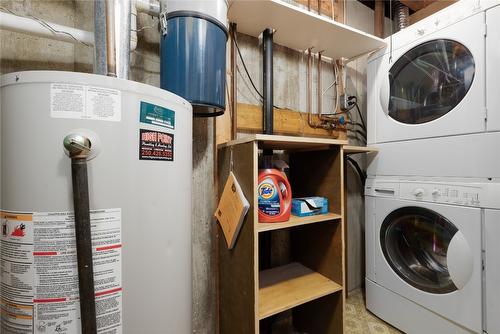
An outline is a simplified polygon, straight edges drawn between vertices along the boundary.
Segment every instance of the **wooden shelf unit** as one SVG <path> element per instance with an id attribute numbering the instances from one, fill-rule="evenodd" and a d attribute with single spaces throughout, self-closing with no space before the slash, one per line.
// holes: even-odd
<path id="1" fill-rule="evenodd" d="M 273 38 L 275 43 L 297 50 L 302 51 L 312 47 L 317 51 L 324 50 L 323 56 L 335 59 L 355 57 L 386 46 L 386 42 L 382 39 L 315 13 L 300 7 L 296 4 L 281 0 L 231 0 L 229 4 L 228 15 L 229 21 L 237 23 L 238 31 L 251 36 L 258 37 L 265 28 L 272 28 L 276 30 Z"/>
<path id="2" fill-rule="evenodd" d="M 260 327 L 271 317 L 281 312 L 290 318 L 296 331 L 319 334 L 343 333 L 344 324 L 345 282 L 344 232 L 343 153 L 342 146 L 346 142 L 329 139 L 256 135 L 219 145 L 217 174 L 220 194 L 230 170 L 230 166 L 250 204 L 250 208 L 233 249 L 228 251 L 220 226 L 218 227 L 219 299 L 219 333 L 260 333 Z M 286 223 L 263 224 L 258 222 L 257 197 L 258 156 L 261 149 L 271 149 L 283 151 L 288 154 L 290 169 L 289 181 L 291 185 L 293 197 L 323 196 L 329 199 L 329 214 L 306 217 L 293 217 Z M 261 244 L 265 240 L 270 240 L 268 249 Z M 276 257 L 275 251 L 281 255 Z"/>

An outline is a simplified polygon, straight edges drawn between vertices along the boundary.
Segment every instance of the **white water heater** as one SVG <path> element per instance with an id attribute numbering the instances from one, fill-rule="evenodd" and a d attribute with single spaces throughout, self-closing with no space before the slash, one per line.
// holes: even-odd
<path id="1" fill-rule="evenodd" d="M 81 333 L 73 210 L 71 162 L 63 148 L 63 139 L 69 134 L 78 134 L 90 140 L 90 159 L 88 163 L 88 178 L 98 333 L 111 334 L 162 334 L 182 334 L 191 332 L 191 193 L 192 171 L 192 107 L 186 100 L 164 90 L 135 82 L 97 75 L 49 71 L 9 73 L 1 77 L 0 207 L 1 237 L 1 333 L 77 334 Z"/>

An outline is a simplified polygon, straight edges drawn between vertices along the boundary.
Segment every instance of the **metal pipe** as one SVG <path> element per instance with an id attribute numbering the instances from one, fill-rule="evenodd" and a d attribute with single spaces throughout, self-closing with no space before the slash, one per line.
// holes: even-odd
<path id="1" fill-rule="evenodd" d="M 131 16 L 131 0 L 114 0 L 115 14 L 115 34 L 116 74 L 118 78 L 125 79 L 129 79 L 130 69 L 130 56 Z"/>
<path id="2" fill-rule="evenodd" d="M 80 309 L 82 334 L 93 334 L 97 333 L 94 279 L 90 219 L 89 196 L 87 165 L 87 159 L 90 152 L 90 141 L 85 137 L 80 135 L 70 134 L 64 138 L 64 146 L 68 151 L 71 163 L 75 228 L 76 242 Z"/>
<path id="3" fill-rule="evenodd" d="M 268 28 L 263 31 L 263 102 L 264 122 L 263 127 L 266 134 L 273 134 L 273 87 L 273 29 Z"/>
<path id="4" fill-rule="evenodd" d="M 94 13 L 96 41 L 95 54 L 96 73 L 103 74 L 124 79 L 129 79 L 130 67 L 131 35 L 131 0 L 95 0 L 94 5 L 95 12 Z M 105 20 L 103 20 L 102 16 L 105 16 Z M 104 68 L 104 61 L 106 64 Z"/>
<path id="5" fill-rule="evenodd" d="M 94 0 L 94 37 L 95 41 L 94 50 L 94 74 L 107 75 L 106 43 L 106 7 L 105 0 Z"/>
<path id="6" fill-rule="evenodd" d="M 134 2 L 134 6 L 138 12 L 144 13 L 155 17 L 159 17 L 160 13 L 160 2 L 156 0 L 135 0 Z"/>
<path id="7" fill-rule="evenodd" d="M 308 115 L 308 122 L 309 126 L 314 127 L 316 127 L 316 123 L 315 125 L 312 118 L 312 49 L 308 47 L 307 52 L 307 86 L 306 103 L 306 107 Z"/>
<path id="8" fill-rule="evenodd" d="M 46 21 L 40 22 L 35 19 L 2 12 L 0 12 L 0 29 L 15 32 L 28 34 L 45 38 L 67 42 L 85 44 L 90 46 L 94 44 L 94 34 L 91 32 L 62 25 Z"/>
<path id="9" fill-rule="evenodd" d="M 397 1 L 395 4 L 394 8 L 394 12 L 396 23 L 398 29 L 401 30 L 409 26 L 409 8 L 401 2 Z"/>
<path id="10" fill-rule="evenodd" d="M 322 110 L 322 52 L 324 51 L 320 51 L 318 54 L 317 75 L 317 110 L 318 116 L 321 120 Z"/>
<path id="11" fill-rule="evenodd" d="M 116 77 L 116 60 L 115 37 L 115 6 L 114 0 L 105 0 L 105 5 L 106 31 L 106 55 L 107 71 L 106 75 Z"/>

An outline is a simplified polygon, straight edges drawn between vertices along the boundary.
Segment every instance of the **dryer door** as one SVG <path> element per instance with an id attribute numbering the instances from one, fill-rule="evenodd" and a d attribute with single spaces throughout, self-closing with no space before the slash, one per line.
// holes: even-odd
<path id="1" fill-rule="evenodd" d="M 407 298 L 412 301 L 472 330 L 480 332 L 482 328 L 481 307 L 481 217 L 479 209 L 391 199 L 377 198 L 376 211 L 379 250 L 375 268 L 375 274 L 377 283 Z"/>
<path id="2" fill-rule="evenodd" d="M 392 59 L 390 54 L 385 55 L 382 62 L 383 70 L 379 72 L 381 76 L 376 121 L 377 143 L 422 138 L 480 132 L 485 130 L 484 65 L 484 15 L 478 14 L 431 34 L 393 52 Z"/>

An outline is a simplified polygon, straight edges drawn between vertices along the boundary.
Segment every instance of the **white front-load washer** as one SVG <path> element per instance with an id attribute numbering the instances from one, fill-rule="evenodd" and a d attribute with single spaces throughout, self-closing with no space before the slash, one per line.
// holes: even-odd
<path id="1" fill-rule="evenodd" d="M 367 172 L 371 176 L 392 175 L 495 178 L 500 176 L 500 5 L 493 6 L 494 1 L 477 3 L 473 1 L 459 1 L 459 2 L 415 25 L 395 34 L 392 39 L 394 51 L 387 50 L 372 57 L 368 64 L 368 142 L 379 149 L 379 154 L 373 156 Z"/>
<path id="2" fill-rule="evenodd" d="M 485 304 L 486 308 L 485 317 L 485 332 L 489 334 L 495 334 L 500 333 L 500 289 L 499 285 L 500 279 L 500 210 L 494 210 L 486 209 L 484 215 L 484 231 L 485 265 Z"/>
<path id="3" fill-rule="evenodd" d="M 496 181 L 466 182 L 462 180 L 441 180 L 437 179 L 419 180 L 400 178 L 368 179 L 366 185 L 366 272 L 367 308 L 378 316 L 409 334 L 440 334 L 481 333 L 486 327 L 483 318 L 483 257 L 482 226 L 493 222 L 485 222 L 485 208 L 500 209 L 500 183 Z M 488 309 L 491 313 L 498 312 L 499 288 L 490 282 L 489 288 L 492 295 Z M 492 328 L 498 325 L 498 316 L 490 318 Z M 498 278 L 499 272 L 490 271 L 490 281 Z M 500 256 L 496 253 L 489 256 L 498 263 Z"/>

